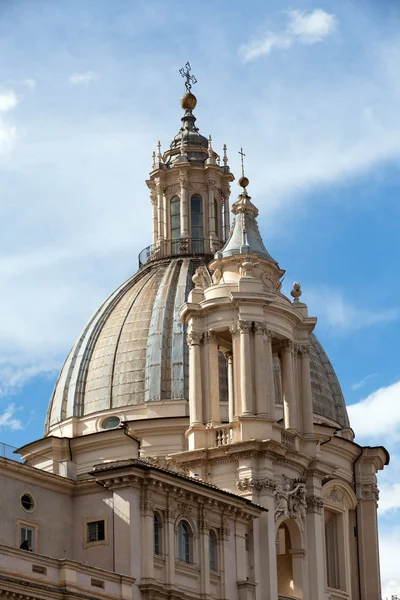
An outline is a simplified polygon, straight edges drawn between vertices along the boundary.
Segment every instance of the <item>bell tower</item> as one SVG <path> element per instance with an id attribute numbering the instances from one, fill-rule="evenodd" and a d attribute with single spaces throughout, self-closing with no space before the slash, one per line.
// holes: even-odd
<path id="1" fill-rule="evenodd" d="M 173 139 L 168 150 L 162 153 L 159 141 L 157 153 L 153 151 L 152 169 L 150 177 L 146 182 L 149 189 L 153 209 L 152 214 L 152 244 L 139 258 L 140 266 L 149 260 L 174 256 L 211 256 L 222 247 L 230 232 L 229 205 L 230 183 L 234 178 L 229 169 L 226 144 L 223 148 L 222 165 L 220 155 L 213 149 L 211 136 L 207 138 L 200 134 L 193 112 L 197 104 L 197 100 L 190 88 L 197 81 L 191 73 L 190 63 L 186 63 L 185 68 L 179 71 L 185 79 L 186 92 L 181 99 L 181 106 L 184 111 L 181 128 Z"/>

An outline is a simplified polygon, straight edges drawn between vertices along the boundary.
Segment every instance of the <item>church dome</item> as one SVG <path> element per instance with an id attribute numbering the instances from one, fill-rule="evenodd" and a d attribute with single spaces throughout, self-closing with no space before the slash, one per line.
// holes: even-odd
<path id="1" fill-rule="evenodd" d="M 106 411 L 124 413 L 139 405 L 146 406 L 153 402 L 168 402 L 188 399 L 188 350 L 186 340 L 186 327 L 179 318 L 179 312 L 193 286 L 192 277 L 199 266 L 207 264 L 206 258 L 183 257 L 160 260 L 148 263 L 109 296 L 89 321 L 73 347 L 61 371 L 50 402 L 46 419 L 45 434 L 49 434 L 64 421 L 73 417 L 82 418 Z M 338 380 L 329 359 L 315 336 L 310 334 L 311 348 L 310 366 L 314 414 L 333 422 L 344 428 L 350 426 L 344 400 Z M 222 403 L 227 402 L 227 386 L 220 382 L 220 399 Z M 279 385 L 275 384 L 277 402 L 282 402 L 282 394 Z M 275 371 L 280 369 L 279 362 L 275 367 Z"/>

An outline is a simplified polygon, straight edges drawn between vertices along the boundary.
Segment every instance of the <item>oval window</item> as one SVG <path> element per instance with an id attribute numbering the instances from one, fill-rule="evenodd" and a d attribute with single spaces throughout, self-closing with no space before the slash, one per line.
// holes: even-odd
<path id="1" fill-rule="evenodd" d="M 26 493 L 21 496 L 21 504 L 23 508 L 27 511 L 32 511 L 35 505 L 34 501 L 31 495 Z"/>
<path id="2" fill-rule="evenodd" d="M 118 427 L 120 424 L 120 418 L 116 416 L 112 416 L 108 417 L 103 420 L 101 425 L 103 429 L 112 429 Z"/>

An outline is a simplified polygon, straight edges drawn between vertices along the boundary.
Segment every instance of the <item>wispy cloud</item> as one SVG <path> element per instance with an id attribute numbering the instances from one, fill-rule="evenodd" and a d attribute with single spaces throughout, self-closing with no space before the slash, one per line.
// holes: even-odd
<path id="1" fill-rule="evenodd" d="M 23 429 L 21 420 L 16 418 L 15 414 L 18 410 L 14 404 L 9 404 L 3 413 L 0 413 L 0 428 L 5 428 L 13 430 L 19 430 Z"/>
<path id="2" fill-rule="evenodd" d="M 8 90 L 0 92 L 0 112 L 6 112 L 10 111 L 14 109 L 18 103 L 18 99 L 17 96 L 13 90 Z"/>
<path id="3" fill-rule="evenodd" d="M 241 46 L 239 51 L 246 62 L 254 60 L 270 53 L 272 49 L 281 49 L 288 48 L 297 43 L 307 45 L 311 45 L 322 41 L 336 29 L 337 21 L 336 16 L 321 9 L 316 9 L 312 11 L 291 10 L 287 11 L 287 24 L 284 30 L 280 32 L 267 31 L 263 37 L 253 40 L 247 44 Z"/>
<path id="4" fill-rule="evenodd" d="M 380 309 L 376 309 L 361 307 L 357 304 L 353 304 L 350 300 L 346 299 L 340 290 L 330 288 L 327 286 L 321 286 L 307 289 L 307 300 L 311 313 L 318 315 L 320 325 L 330 328 L 333 332 L 344 333 L 361 329 L 371 326 L 392 322 L 400 318 L 400 312 L 397 308 Z"/>
<path id="5" fill-rule="evenodd" d="M 16 126 L 7 122 L 0 118 L 0 155 L 9 153 L 14 147 L 18 138 L 18 134 Z"/>
<path id="6" fill-rule="evenodd" d="M 352 390 L 356 390 L 359 389 L 364 386 L 366 382 L 370 380 L 372 378 L 376 377 L 377 374 L 375 373 L 368 375 L 359 381 L 352 384 L 351 387 Z"/>
<path id="7" fill-rule="evenodd" d="M 70 75 L 69 80 L 72 85 L 86 85 L 96 80 L 98 78 L 97 77 L 93 72 L 89 71 L 88 72 L 80 73 L 74 73 Z"/>

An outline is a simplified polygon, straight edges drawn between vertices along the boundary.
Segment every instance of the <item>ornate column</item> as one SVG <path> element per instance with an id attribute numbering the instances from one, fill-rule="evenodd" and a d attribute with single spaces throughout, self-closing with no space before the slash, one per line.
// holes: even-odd
<path id="1" fill-rule="evenodd" d="M 325 576 L 324 541 L 325 537 L 324 530 L 323 503 L 321 487 L 321 478 L 317 477 L 315 473 L 311 473 L 307 479 L 307 495 L 306 499 L 307 505 L 306 528 L 307 544 L 308 579 L 309 587 L 309 596 L 310 600 L 319 600 L 324 597 L 325 591 Z"/>
<path id="2" fill-rule="evenodd" d="M 153 533 L 154 521 L 154 506 L 152 502 L 152 498 L 147 485 L 142 487 L 141 492 L 141 515 L 142 525 L 141 532 L 142 546 L 141 550 L 142 560 L 142 570 L 143 578 L 154 578 L 154 561 L 153 557 L 154 553 L 153 544 L 154 537 Z"/>
<path id="3" fill-rule="evenodd" d="M 297 430 L 297 420 L 294 390 L 293 350 L 293 342 L 290 340 L 285 340 L 283 346 L 282 359 L 283 381 L 283 393 L 284 415 L 284 423 L 286 429 L 290 429 Z"/>
<path id="4" fill-rule="evenodd" d="M 218 342 L 216 333 L 210 330 L 206 335 L 208 350 L 208 367 L 209 389 L 209 411 L 208 411 L 212 425 L 220 424 L 221 420 L 220 415 L 219 392 L 219 381 L 218 358 Z"/>
<path id="5" fill-rule="evenodd" d="M 264 323 L 260 322 L 255 322 L 254 339 L 255 372 L 255 412 L 258 416 L 265 417 L 268 415 L 267 402 L 267 390 L 269 383 L 266 375 L 268 375 L 265 362 L 265 352 L 264 343 L 266 327 Z"/>
<path id="6" fill-rule="evenodd" d="M 274 373 L 272 349 L 272 342 L 273 332 L 265 327 L 264 340 L 265 364 L 267 383 L 266 396 L 267 416 L 271 419 L 275 420 L 275 390 Z"/>
<path id="7" fill-rule="evenodd" d="M 229 185 L 227 187 L 223 189 L 224 214 L 224 236 L 225 240 L 227 240 L 229 236 L 230 228 L 230 221 L 229 198 L 230 190 Z"/>
<path id="8" fill-rule="evenodd" d="M 158 206 L 156 190 L 155 189 L 151 189 L 150 194 L 152 206 L 152 243 L 154 246 L 157 242 L 158 238 Z"/>
<path id="9" fill-rule="evenodd" d="M 189 238 L 188 212 L 187 187 L 188 185 L 187 178 L 182 174 L 179 179 L 180 187 L 180 216 L 181 234 L 181 238 Z"/>
<path id="10" fill-rule="evenodd" d="M 158 239 L 162 242 L 165 238 L 165 233 L 164 210 L 164 199 L 163 188 L 160 182 L 156 183 L 156 188 L 158 203 Z"/>
<path id="11" fill-rule="evenodd" d="M 233 369 L 233 352 L 226 352 L 225 357 L 227 361 L 227 367 L 228 389 L 228 405 L 229 423 L 233 422 L 234 416 L 234 392 Z"/>
<path id="12" fill-rule="evenodd" d="M 165 524 L 166 538 L 165 542 L 166 552 L 166 561 L 165 582 L 166 586 L 173 586 L 175 582 L 175 528 L 176 510 L 173 504 L 172 498 L 168 496 L 168 507 L 165 513 Z"/>
<path id="13" fill-rule="evenodd" d="M 379 493 L 376 476 L 376 472 L 384 467 L 387 462 L 387 455 L 383 448 L 376 448 L 364 447 L 359 458 L 355 461 L 356 493 L 358 501 L 357 507 L 358 533 L 357 539 L 358 545 L 360 572 L 361 594 L 362 600 L 372 600 L 376 598 L 381 598 L 381 591 L 378 536 L 377 509 L 377 502 L 379 498 Z"/>
<path id="14" fill-rule="evenodd" d="M 190 426 L 203 424 L 202 409 L 202 379 L 200 342 L 202 337 L 201 333 L 190 331 L 187 336 L 187 342 L 189 346 L 189 400 Z"/>
<path id="15" fill-rule="evenodd" d="M 163 225 L 164 239 L 168 239 L 168 216 L 167 218 L 168 213 L 167 208 L 166 187 L 164 185 L 162 190 L 163 200 L 163 204 L 162 208 L 163 216 Z"/>
<path id="16" fill-rule="evenodd" d="M 250 337 L 251 321 L 238 320 L 238 329 L 240 333 L 240 378 L 241 400 L 241 414 L 244 416 L 249 415 L 253 415 L 252 388 L 252 374 L 250 348 Z"/>
<path id="17" fill-rule="evenodd" d="M 313 409 L 312 392 L 310 370 L 310 345 L 301 345 L 298 347 L 301 358 L 301 405 L 302 411 L 303 433 L 308 434 L 313 433 Z"/>
<path id="18" fill-rule="evenodd" d="M 201 593 L 207 598 L 210 593 L 210 567 L 209 554 L 209 524 L 207 520 L 207 511 L 202 504 L 199 508 L 199 530 L 200 554 L 201 576 Z"/>
<path id="19" fill-rule="evenodd" d="M 240 336 L 238 327 L 234 325 L 230 327 L 230 331 L 232 336 L 233 366 L 233 395 L 234 399 L 233 406 L 233 413 L 234 417 L 241 415 L 241 386 L 240 382 L 241 378 L 240 359 Z"/>

